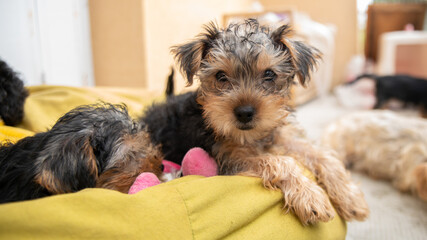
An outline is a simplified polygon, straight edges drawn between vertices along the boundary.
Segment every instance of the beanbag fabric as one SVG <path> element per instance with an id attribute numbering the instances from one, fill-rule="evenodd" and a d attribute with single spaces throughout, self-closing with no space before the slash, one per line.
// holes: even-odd
<path id="1" fill-rule="evenodd" d="M 130 195 L 104 189 L 87 189 L 76 193 L 59 195 L 36 200 L 0 205 L 0 238 L 5 239 L 302 239 L 345 239 L 346 224 L 338 217 L 327 223 L 320 223 L 314 226 L 303 227 L 295 216 L 282 210 L 282 196 L 280 192 L 263 189 L 260 179 L 256 178 L 237 176 L 219 176 L 206 178 L 198 176 L 187 176 L 143 190 L 136 194 Z"/>
<path id="2" fill-rule="evenodd" d="M 25 137 L 34 135 L 34 132 L 19 128 L 7 126 L 3 125 L 5 124 L 0 120 L 0 143 L 5 142 L 11 142 L 13 143 L 19 140 L 20 139 Z"/>

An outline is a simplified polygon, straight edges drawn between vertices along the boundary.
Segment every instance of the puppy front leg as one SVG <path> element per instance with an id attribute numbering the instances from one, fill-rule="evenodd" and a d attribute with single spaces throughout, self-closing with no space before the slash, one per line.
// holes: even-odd
<path id="1" fill-rule="evenodd" d="M 323 187 L 329 196 L 339 215 L 347 221 L 355 219 L 360 221 L 366 219 L 369 215 L 369 208 L 364 198 L 363 192 L 360 189 L 351 179 L 350 173 L 346 171 L 342 162 L 335 157 L 333 152 L 312 148 L 308 148 L 304 153 L 303 157 L 300 158 L 303 163 L 309 170 L 313 172 L 317 179 L 318 184 Z"/>
<path id="2" fill-rule="evenodd" d="M 284 208 L 293 211 L 304 225 L 317 223 L 318 221 L 322 221 L 326 222 L 330 220 L 334 217 L 334 210 L 327 196 L 321 187 L 304 175 L 302 170 L 300 167 L 292 157 L 282 156 L 276 156 L 271 155 L 267 156 L 262 156 L 249 160 L 252 162 L 257 162 L 257 167 L 251 171 L 242 173 L 241 175 L 256 176 L 262 178 L 265 187 L 271 189 L 279 189 L 282 191 L 284 199 Z"/>

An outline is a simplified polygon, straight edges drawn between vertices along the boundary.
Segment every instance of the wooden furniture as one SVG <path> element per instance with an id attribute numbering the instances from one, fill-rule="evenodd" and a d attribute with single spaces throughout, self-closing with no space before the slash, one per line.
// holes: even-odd
<path id="1" fill-rule="evenodd" d="M 407 74 L 418 77 L 425 78 L 427 79 L 427 31 L 397 31 L 383 34 L 380 40 L 380 46 L 376 72 L 380 75 Z"/>
<path id="2" fill-rule="evenodd" d="M 92 42 L 92 48 L 95 82 L 95 86 L 111 86 L 134 87 L 147 87 L 146 70 L 145 43 L 143 9 L 143 0 L 128 0 L 124 1 L 106 0 L 89 0 L 89 5 Z"/>
<path id="3" fill-rule="evenodd" d="M 365 46 L 365 57 L 377 62 L 380 37 L 383 33 L 394 31 L 400 31 L 404 30 L 407 24 L 412 24 L 415 30 L 423 30 L 424 18 L 426 11 L 427 3 L 378 3 L 376 4 L 369 5 L 367 13 L 366 41 Z"/>
<path id="4" fill-rule="evenodd" d="M 401 45 L 397 47 L 396 52 L 396 56 L 397 56 L 395 65 L 396 67 L 396 73 L 403 73 L 412 75 L 417 77 L 421 77 L 427 79 L 427 44 L 415 44 L 413 45 Z"/>

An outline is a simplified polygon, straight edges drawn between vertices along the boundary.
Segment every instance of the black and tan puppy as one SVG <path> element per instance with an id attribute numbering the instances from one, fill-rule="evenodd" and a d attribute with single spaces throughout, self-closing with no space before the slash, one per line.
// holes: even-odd
<path id="1" fill-rule="evenodd" d="M 220 29 L 213 24 L 206 27 L 206 31 L 188 43 L 172 48 L 178 64 L 185 76 L 190 86 L 197 77 L 201 84 L 197 91 L 169 98 L 165 104 L 156 105 L 149 109 L 141 119 L 146 124 L 154 142 L 161 144 L 165 159 L 180 163 L 184 154 L 192 147 L 203 147 L 219 164 L 219 174 L 255 176 L 262 178 L 265 187 L 282 191 L 284 199 L 284 207 L 297 215 L 303 224 L 309 224 L 321 221 L 328 221 L 334 217 L 333 205 L 344 220 L 364 220 L 368 215 L 369 211 L 362 192 L 352 181 L 342 162 L 336 158 L 332 152 L 313 145 L 305 138 L 297 123 L 293 120 L 290 108 L 290 90 L 296 75 L 301 85 L 306 84 L 320 54 L 317 50 L 301 42 L 290 39 L 290 27 L 285 25 L 275 29 L 260 25 L 256 20 L 252 19 Z M 300 166 L 304 166 L 316 176 L 317 184 L 304 175 Z"/>
<path id="2" fill-rule="evenodd" d="M 98 104 L 79 107 L 69 112 L 59 119 L 49 131 L 40 133 L 23 139 L 14 144 L 5 144 L 0 147 L 0 203 L 32 199 L 57 194 L 75 192 L 85 188 L 99 187 L 111 189 L 126 193 L 138 175 L 143 172 L 154 172 L 159 178 L 162 172 L 161 168 L 162 155 L 156 146 L 152 144 L 148 134 L 141 125 L 131 120 L 125 107 L 121 105 Z"/>

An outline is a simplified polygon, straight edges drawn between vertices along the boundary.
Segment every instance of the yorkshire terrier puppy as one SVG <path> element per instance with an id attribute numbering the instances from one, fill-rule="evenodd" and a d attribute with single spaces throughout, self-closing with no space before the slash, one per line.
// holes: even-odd
<path id="1" fill-rule="evenodd" d="M 196 39 L 172 49 L 178 64 L 190 86 L 196 76 L 201 84 L 197 91 L 169 98 L 166 103 L 155 105 L 146 111 L 141 120 L 147 124 L 148 130 L 153 141 L 162 145 L 162 150 L 166 159 L 179 163 L 186 152 L 193 147 L 202 147 L 215 158 L 219 166 L 219 175 L 240 175 L 261 177 L 265 186 L 270 189 L 280 189 L 284 197 L 284 207 L 297 215 L 303 224 L 313 224 L 319 221 L 330 221 L 334 216 L 333 205 L 340 216 L 347 220 L 363 220 L 368 216 L 369 211 L 362 192 L 352 181 L 342 162 L 331 152 L 312 145 L 305 137 L 301 130 L 293 120 L 289 101 L 290 91 L 295 75 L 303 86 L 307 83 L 310 73 L 320 55 L 317 50 L 301 42 L 289 39 L 290 29 L 287 24 L 275 29 L 261 25 L 254 18 L 239 24 L 232 24 L 222 30 L 214 24 L 206 25 L 206 32 L 199 34 Z M 317 183 L 304 174 L 304 167 L 313 173 Z"/>
<path id="2" fill-rule="evenodd" d="M 162 170 L 162 156 L 157 146 L 153 145 L 148 134 L 143 126 L 131 120 L 125 107 L 121 105 L 97 104 L 79 107 L 62 116 L 49 131 L 40 133 L 23 139 L 14 144 L 8 143 L 0 146 L 0 203 L 33 199 L 56 194 L 75 192 L 85 188 L 97 187 L 111 189 L 126 193 L 139 174 L 143 172 L 152 172 L 161 178 Z"/>
<path id="3" fill-rule="evenodd" d="M 338 153 L 340 158 L 348 168 L 367 173 L 370 176 L 377 179 L 382 179 L 391 181 L 394 187 L 403 192 L 411 192 L 427 202 L 427 120 L 421 118 L 402 116 L 391 111 L 381 110 L 375 111 L 357 112 L 345 116 L 339 119 L 328 126 L 323 137 L 323 144 L 334 149 Z"/>
<path id="4" fill-rule="evenodd" d="M 19 77 L 19 75 L 10 68 L 7 63 L 0 59 L 0 117 L 6 125 L 14 126 L 18 124 L 22 121 L 24 114 L 24 106 L 25 100 L 28 95 L 28 91 L 24 87 L 23 81 Z"/>

